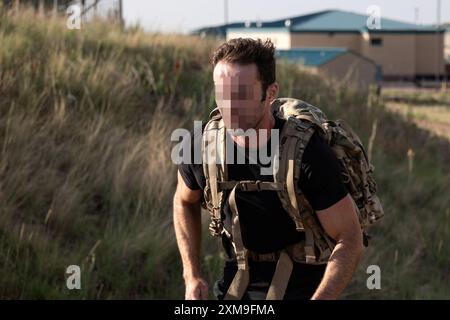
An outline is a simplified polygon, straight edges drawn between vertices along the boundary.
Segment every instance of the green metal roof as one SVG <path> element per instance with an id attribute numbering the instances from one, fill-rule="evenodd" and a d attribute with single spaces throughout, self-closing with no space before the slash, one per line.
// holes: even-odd
<path id="1" fill-rule="evenodd" d="M 306 66 L 319 66 L 325 63 L 338 57 L 339 56 L 349 51 L 345 48 L 302 48 L 300 49 L 276 50 L 275 57 L 288 60 L 289 62 L 300 63 Z"/>
<path id="2" fill-rule="evenodd" d="M 385 18 L 380 18 L 380 23 L 381 29 L 368 29 L 367 26 L 368 15 L 339 10 L 325 10 L 309 14 L 297 16 L 266 22 L 261 22 L 257 24 L 256 22 L 248 23 L 240 22 L 195 30 L 193 33 L 198 34 L 202 32 L 206 34 L 214 34 L 220 36 L 226 36 L 226 29 L 238 29 L 245 28 L 249 29 L 284 28 L 289 31 L 294 32 L 362 32 L 366 31 L 371 32 L 414 33 L 423 33 L 436 32 L 436 27 L 428 25 L 418 25 Z M 440 28 L 440 32 L 444 32 L 445 28 Z"/>
<path id="3" fill-rule="evenodd" d="M 313 16 L 308 17 L 304 16 L 285 19 L 272 22 L 272 24 L 279 25 L 285 25 L 286 20 L 291 20 L 290 29 L 292 31 L 298 31 L 302 32 L 313 31 L 339 32 L 346 31 L 352 32 L 371 31 L 367 26 L 368 15 L 345 11 L 337 10 L 325 10 L 317 13 Z M 380 17 L 380 23 L 381 29 L 373 30 L 374 31 L 382 31 L 386 32 L 393 31 L 411 31 L 415 32 L 430 31 L 436 31 L 436 29 L 430 26 L 423 26 Z M 265 27 L 264 23 L 261 27 Z"/>

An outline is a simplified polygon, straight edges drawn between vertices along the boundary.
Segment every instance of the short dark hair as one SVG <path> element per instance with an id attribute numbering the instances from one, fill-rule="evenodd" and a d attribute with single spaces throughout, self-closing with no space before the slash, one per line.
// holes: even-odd
<path id="1" fill-rule="evenodd" d="M 260 81 L 262 82 L 262 86 L 263 96 L 261 101 L 266 100 L 266 91 L 269 85 L 270 85 L 276 81 L 276 64 L 274 55 L 275 51 L 274 45 L 270 39 L 265 40 L 264 43 L 261 39 L 241 38 L 234 38 L 220 45 L 214 52 L 212 58 L 213 68 L 221 61 L 246 65 L 255 63 L 257 67 Z"/>

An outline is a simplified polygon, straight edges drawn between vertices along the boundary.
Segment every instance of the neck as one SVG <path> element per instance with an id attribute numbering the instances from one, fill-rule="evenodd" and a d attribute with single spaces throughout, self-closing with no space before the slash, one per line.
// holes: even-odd
<path id="1" fill-rule="evenodd" d="M 249 148 L 258 148 L 259 146 L 263 146 L 267 144 L 267 142 L 270 138 L 271 134 L 271 130 L 275 127 L 275 119 L 272 113 L 268 107 L 267 111 L 261 119 L 254 128 L 256 132 L 256 144 L 254 140 L 246 138 L 245 136 L 233 136 L 232 138 L 235 143 L 242 147 Z"/>

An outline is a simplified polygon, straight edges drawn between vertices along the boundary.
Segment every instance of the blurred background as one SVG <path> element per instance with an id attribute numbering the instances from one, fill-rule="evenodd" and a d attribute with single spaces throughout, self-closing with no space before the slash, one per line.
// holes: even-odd
<path id="1" fill-rule="evenodd" d="M 319 3 L 292 1 L 163 1 L 49 1 L 1 0 L 0 5 L 0 299 L 183 299 L 184 293 L 181 264 L 172 224 L 172 200 L 176 184 L 176 168 L 170 157 L 173 144 L 169 137 L 175 128 L 192 129 L 194 120 L 205 120 L 215 105 L 210 57 L 215 47 L 228 39 L 236 37 L 270 38 L 277 46 L 277 78 L 281 88 L 280 95 L 302 99 L 319 107 L 332 119 L 341 118 L 349 122 L 361 138 L 375 167 L 375 176 L 386 216 L 371 232 L 373 239 L 343 299 L 449 299 L 450 231 L 450 67 L 450 1 L 378 1 L 376 5 L 368 1 L 323 1 Z M 209 216 L 205 212 L 202 264 L 204 274 L 211 284 L 220 277 L 223 258 L 219 239 L 209 237 L 207 228 Z M 366 285 L 368 265 L 379 265 L 381 270 L 381 290 L 369 290 Z M 79 264 L 81 271 L 81 290 L 68 290 L 66 267 Z"/>

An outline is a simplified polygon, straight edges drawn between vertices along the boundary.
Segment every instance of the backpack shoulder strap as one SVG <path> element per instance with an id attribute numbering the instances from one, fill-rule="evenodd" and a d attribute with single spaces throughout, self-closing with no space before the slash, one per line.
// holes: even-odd
<path id="1" fill-rule="evenodd" d="M 279 148 L 280 156 L 280 160 L 277 172 L 274 175 L 274 181 L 284 184 L 286 188 L 278 193 L 281 202 L 283 206 L 288 213 L 295 224 L 297 231 L 305 232 L 305 228 L 302 217 L 300 213 L 300 208 L 297 193 L 297 188 L 295 185 L 296 180 L 295 176 L 299 177 L 303 152 L 309 140 L 314 132 L 314 128 L 310 125 L 294 118 L 290 117 L 287 121 L 282 130 L 280 137 L 280 144 Z M 308 248 L 305 247 L 306 260 L 309 261 L 315 260 L 313 248 L 310 242 Z"/>
<path id="2" fill-rule="evenodd" d="M 274 180 L 285 185 L 286 189 L 278 191 L 279 198 L 283 206 L 294 222 L 297 230 L 305 233 L 305 262 L 313 264 L 326 262 L 332 251 L 333 246 L 333 242 L 326 234 L 320 224 L 314 216 L 314 212 L 298 185 L 301 172 L 301 167 L 304 151 L 317 127 L 313 123 L 296 118 L 290 117 L 286 123 L 280 135 L 280 161 L 278 166 L 278 170 L 274 175 Z"/>
<path id="3" fill-rule="evenodd" d="M 209 120 L 204 129 L 202 137 L 202 164 L 206 182 L 206 186 L 204 192 L 204 196 L 206 207 L 211 214 L 211 223 L 209 227 L 212 234 L 216 236 L 221 235 L 224 230 L 221 217 L 221 210 L 223 205 L 224 191 L 219 186 L 220 183 L 227 180 L 227 167 L 225 163 L 225 144 L 226 130 L 217 108 L 211 112 Z"/>
<path id="4" fill-rule="evenodd" d="M 274 175 L 274 181 L 284 184 L 286 186 L 285 190 L 279 191 L 280 200 L 287 211 L 295 223 L 296 227 L 298 231 L 303 231 L 304 227 L 303 226 L 301 217 L 299 213 L 299 208 L 296 193 L 297 189 L 295 186 L 295 176 L 299 177 L 303 153 L 305 147 L 314 132 L 314 127 L 308 123 L 306 123 L 291 117 L 289 118 L 284 126 L 280 135 L 279 158 L 280 159 L 277 171 Z"/>

